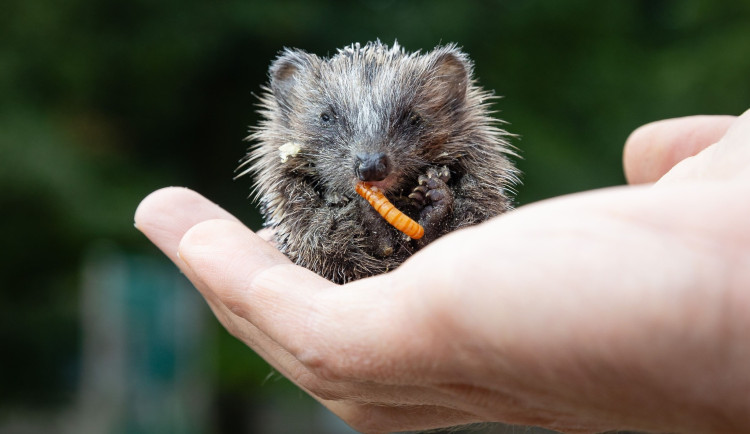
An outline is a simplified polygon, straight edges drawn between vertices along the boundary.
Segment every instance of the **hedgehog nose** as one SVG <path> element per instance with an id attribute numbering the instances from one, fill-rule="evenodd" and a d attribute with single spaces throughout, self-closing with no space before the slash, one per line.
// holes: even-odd
<path id="1" fill-rule="evenodd" d="M 356 155 L 355 171 L 359 179 L 366 182 L 376 182 L 385 179 L 391 171 L 391 165 L 386 153 L 371 153 L 367 154 L 361 153 Z"/>

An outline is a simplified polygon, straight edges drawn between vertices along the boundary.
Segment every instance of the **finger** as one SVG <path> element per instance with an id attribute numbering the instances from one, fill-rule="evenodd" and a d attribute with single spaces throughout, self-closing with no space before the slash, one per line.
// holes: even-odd
<path id="1" fill-rule="evenodd" d="M 199 222 L 212 219 L 224 219 L 232 221 L 237 221 L 233 216 L 218 206 L 197 193 L 188 189 L 179 187 L 168 187 L 153 192 L 140 203 L 135 214 L 135 226 L 167 256 L 174 262 L 199 290 L 204 286 L 190 270 L 186 268 L 178 256 L 178 245 L 186 231 Z M 203 293 L 211 308 L 222 323 L 226 325 L 233 320 L 225 312 L 221 312 L 213 296 Z"/>
<path id="2" fill-rule="evenodd" d="M 238 220 L 229 213 L 192 190 L 180 187 L 168 187 L 153 192 L 140 203 L 135 214 L 135 226 L 173 261 L 177 263 L 177 248 L 185 232 L 199 222 L 212 219 L 223 219 L 233 221 Z"/>
<path id="3" fill-rule="evenodd" d="M 715 152 L 716 164 L 715 176 L 726 178 L 750 171 L 750 136 L 750 109 L 748 109 L 733 123 L 717 145 Z"/>
<path id="4" fill-rule="evenodd" d="M 367 311 L 372 309 L 370 302 L 374 301 L 367 290 L 336 291 L 337 286 L 307 269 L 297 266 L 257 235 L 238 223 L 221 220 L 210 220 L 197 225 L 186 233 L 179 246 L 180 257 L 189 267 L 213 292 L 230 311 L 247 320 L 270 336 L 299 358 L 310 358 L 319 340 L 312 337 L 321 330 L 311 328 L 324 326 L 318 317 L 336 315 L 335 311 L 357 312 L 360 316 L 359 320 L 341 324 L 360 324 L 368 318 Z M 326 336 L 332 341 L 355 330 L 330 330 L 333 335 Z M 333 297 L 327 297 L 325 293 L 332 293 Z"/>
<path id="5" fill-rule="evenodd" d="M 200 222 L 218 219 L 239 223 L 235 217 L 197 193 L 186 188 L 168 187 L 152 193 L 141 202 L 135 213 L 135 225 L 161 250 L 172 260 L 203 295 L 212 311 L 223 326 L 248 343 L 251 339 L 261 339 L 258 333 L 253 334 L 247 330 L 250 326 L 242 319 L 231 313 L 203 281 L 178 256 L 178 247 L 180 241 L 188 230 Z"/>
<path id="6" fill-rule="evenodd" d="M 671 119 L 650 123 L 635 130 L 626 141 L 623 159 L 626 178 L 630 184 L 635 184 L 655 182 L 670 170 L 673 166 L 686 158 L 694 155 L 722 138 L 737 117 L 731 116 L 706 116 L 702 115 Z"/>
<path id="7" fill-rule="evenodd" d="M 293 300 L 304 300 L 304 296 L 291 297 L 291 293 L 299 287 L 303 296 L 316 280 L 323 287 L 335 286 L 307 270 L 293 266 L 287 258 L 243 226 L 231 215 L 195 192 L 182 188 L 166 188 L 153 193 L 143 200 L 136 212 L 136 226 L 176 263 L 201 293 L 217 318 L 232 334 L 253 348 L 278 370 L 294 380 L 300 377 L 312 378 L 308 371 L 285 349 L 245 319 L 249 312 L 268 312 L 279 306 L 279 321 L 290 325 L 290 335 L 303 334 L 305 315 L 309 315 L 308 308 L 298 308 L 299 321 L 293 321 L 288 310 Z M 243 255 L 226 267 L 202 267 L 200 261 L 193 260 L 186 247 L 178 257 L 178 242 L 191 228 L 198 225 L 183 241 L 186 246 L 201 237 L 204 244 L 221 248 L 222 234 L 213 232 L 211 228 L 222 222 L 233 222 L 233 230 L 226 236 L 233 241 L 242 240 L 244 235 L 250 239 L 249 247 L 251 256 Z M 339 399 L 359 399 L 363 390 L 341 384 L 335 387 L 319 378 L 303 387 Z M 264 290 L 262 294 L 274 294 L 273 288 L 282 288 L 274 299 L 269 296 L 253 298 L 233 289 L 245 287 L 244 280 L 250 272 L 274 269 L 257 281 Z M 209 249 L 210 264 L 220 264 L 234 252 L 240 252 L 244 249 L 231 243 L 221 254 Z M 376 395 L 385 401 L 393 391 L 385 388 L 380 392 L 371 389 L 370 400 Z M 401 393 L 404 403 L 425 401 L 414 394 Z M 235 285 L 229 284 L 238 270 L 241 277 Z M 333 333 L 320 330 L 319 336 L 325 335 L 335 340 Z M 361 310 L 369 310 L 370 306 L 360 303 Z M 348 302 L 347 311 L 355 306 L 355 302 Z M 293 271 L 286 271 L 284 266 L 290 267 Z"/>
<path id="8" fill-rule="evenodd" d="M 270 339 L 242 318 L 233 314 L 209 287 L 178 255 L 179 242 L 190 228 L 201 222 L 218 219 L 239 223 L 235 217 L 200 195 L 188 189 L 176 187 L 169 187 L 157 191 L 151 194 L 142 201 L 135 214 L 135 226 L 141 231 L 176 264 L 201 293 L 217 318 L 227 330 L 247 344 L 254 346 L 259 355 L 268 361 L 278 370 L 286 375 L 290 375 L 289 366 L 285 369 L 274 360 L 284 358 L 284 351 Z M 286 358 L 290 358 L 287 353 Z"/>
<path id="9" fill-rule="evenodd" d="M 296 273 L 283 271 L 283 266 L 292 266 L 287 258 L 264 242 L 258 243 L 249 230 L 240 224 L 233 216 L 193 191 L 182 188 L 166 188 L 153 193 L 143 200 L 137 209 L 135 217 L 136 227 L 177 264 L 203 295 L 216 317 L 232 334 L 250 346 L 276 369 L 342 417 L 361 423 L 357 415 L 374 413 L 362 409 L 371 407 L 381 412 L 372 402 L 377 401 L 384 405 L 399 403 L 399 407 L 391 409 L 387 421 L 399 414 L 420 426 L 432 426 L 435 421 L 434 415 L 422 421 L 412 418 L 422 410 L 411 410 L 411 406 L 428 402 L 451 402 L 448 394 L 436 394 L 424 388 L 380 386 L 371 386 L 366 390 L 361 385 L 328 381 L 314 375 L 284 348 L 244 318 L 246 306 L 231 299 L 242 294 L 227 292 L 224 286 L 215 282 L 222 280 L 225 273 L 202 268 L 193 261 L 184 262 L 183 257 L 192 258 L 185 250 L 178 256 L 179 241 L 184 237 L 186 246 L 200 234 L 205 234 L 204 243 L 210 243 L 219 236 L 206 229 L 217 224 L 216 220 L 236 223 L 234 229 L 247 235 L 257 248 L 252 261 L 246 264 L 242 261 L 229 269 L 244 270 L 250 266 L 258 271 L 269 269 L 281 265 L 280 272 L 271 272 L 262 280 L 266 282 L 263 286 L 298 285 L 309 288 L 309 273 L 302 268 L 302 279 L 289 279 Z M 464 423 L 476 420 L 475 416 L 457 418 L 453 416 L 443 419 L 445 423 Z M 252 299 L 246 301 L 259 310 L 270 306 Z M 330 282 L 313 275 L 313 280 L 317 280 L 323 286 L 332 286 Z M 281 306 L 285 303 L 280 297 L 270 302 L 272 306 Z M 198 224 L 204 222 L 189 236 L 185 237 L 185 233 Z M 299 317 L 305 317 L 305 311 L 299 311 Z M 371 404 L 351 404 L 358 401 Z M 241 315 L 234 315 L 232 308 Z M 332 399 L 321 399 L 321 395 Z M 282 319 L 288 322 L 288 315 Z"/>
<path id="10" fill-rule="evenodd" d="M 227 318 L 228 311 L 220 311 L 225 307 L 207 285 L 178 255 L 179 244 L 186 232 L 201 222 L 216 220 L 232 222 L 248 231 L 236 218 L 229 213 L 199 194 L 186 188 L 176 187 L 168 187 L 152 193 L 141 202 L 135 213 L 135 225 L 140 230 L 161 250 L 168 256 L 195 285 L 208 301 L 218 318 L 227 326 L 235 319 Z M 268 256 L 284 262 L 289 262 L 285 257 L 267 245 L 265 251 Z M 243 264 L 239 269 L 245 269 Z"/>
<path id="11" fill-rule="evenodd" d="M 330 287 L 334 284 L 303 268 L 296 266 L 285 256 L 243 225 L 241 223 L 218 219 L 203 222 L 188 230 L 181 241 L 179 248 L 180 257 L 190 268 L 218 297 L 229 310 L 258 326 L 281 319 L 278 315 L 286 316 L 288 321 L 290 315 L 304 315 L 309 309 L 310 289 Z M 282 283 L 291 288 L 288 294 L 257 287 L 256 278 L 260 273 L 269 272 L 282 277 Z M 273 315 L 273 319 L 266 318 Z"/>
<path id="12" fill-rule="evenodd" d="M 179 247 L 180 257 L 228 310 L 247 321 L 280 348 L 263 347 L 263 343 L 251 334 L 246 339 L 257 343 L 275 360 L 280 360 L 285 370 L 311 376 L 300 382 L 315 393 L 340 393 L 340 397 L 351 397 L 345 382 L 385 380 L 391 384 L 403 380 L 405 385 L 415 381 L 415 368 L 409 364 L 411 358 L 423 357 L 429 339 L 406 309 L 416 301 L 403 301 L 409 296 L 402 283 L 396 282 L 391 274 L 361 280 L 345 286 L 338 286 L 308 270 L 291 263 L 286 257 L 239 223 L 222 220 L 212 220 L 198 224 L 186 233 Z M 339 384 L 330 390 L 320 381 Z M 307 372 L 300 372 L 296 362 L 300 362 Z"/>
<path id="13" fill-rule="evenodd" d="M 233 216 L 218 206 L 197 193 L 188 189 L 179 187 L 168 187 L 153 192 L 140 203 L 135 214 L 135 226 L 167 256 L 174 262 L 199 290 L 206 286 L 187 268 L 178 256 L 178 245 L 186 231 L 199 222 L 212 219 L 223 219 L 233 221 L 238 221 Z M 227 327 L 234 319 L 226 312 L 222 312 L 215 297 L 205 291 L 201 291 L 212 310 L 219 320 Z"/>
<path id="14" fill-rule="evenodd" d="M 717 181 L 738 180 L 750 172 L 750 147 L 746 145 L 750 136 L 750 109 L 733 122 L 723 137 L 716 143 L 710 146 L 694 156 L 683 160 L 677 164 L 665 175 L 658 181 L 658 185 L 666 185 L 671 183 L 689 181 Z"/>
<path id="15" fill-rule="evenodd" d="M 180 258 L 198 282 L 207 299 L 220 304 L 217 315 L 232 334 L 242 340 L 290 380 L 338 413 L 353 402 L 408 405 L 413 404 L 446 404 L 453 401 L 448 394 L 421 387 L 395 385 L 392 378 L 380 365 L 390 365 L 392 352 L 381 351 L 382 347 L 398 347 L 394 339 L 384 339 L 378 331 L 394 326 L 400 336 L 402 328 L 385 318 L 389 310 L 380 296 L 350 288 L 344 290 L 310 271 L 293 264 L 283 255 L 241 224 L 225 220 L 209 220 L 196 225 L 187 232 L 179 246 Z M 378 384 L 371 381 L 374 376 L 387 378 L 392 384 Z"/>
<path id="16" fill-rule="evenodd" d="M 304 351 L 307 331 L 306 318 L 314 310 L 312 295 L 315 291 L 336 285 L 311 272 L 295 265 L 281 253 L 240 223 L 220 219 L 205 221 L 196 225 L 185 234 L 179 245 L 179 256 L 189 270 L 203 285 L 201 291 L 221 305 L 222 309 L 241 319 L 238 323 L 230 323 L 229 331 L 258 352 L 264 354 L 267 361 L 293 377 L 305 374 L 298 367 L 297 356 Z M 258 284 L 263 273 L 274 282 L 275 287 Z"/>

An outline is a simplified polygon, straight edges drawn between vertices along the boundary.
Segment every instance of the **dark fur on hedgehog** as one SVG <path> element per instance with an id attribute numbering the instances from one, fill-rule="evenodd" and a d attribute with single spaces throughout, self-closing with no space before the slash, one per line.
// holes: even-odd
<path id="1" fill-rule="evenodd" d="M 507 157 L 512 154 L 506 134 L 489 114 L 488 102 L 493 96 L 477 86 L 472 76 L 472 62 L 454 45 L 439 46 L 427 54 L 405 52 L 396 42 L 391 48 L 377 41 L 363 46 L 354 43 L 327 59 L 296 49 L 285 49 L 270 67 L 270 82 L 261 98 L 262 121 L 249 138 L 257 143 L 243 164 L 244 173 L 255 174 L 255 190 L 267 226 L 274 230 L 277 247 L 295 262 L 339 284 L 392 270 L 421 247 L 450 231 L 479 223 L 512 208 L 510 190 L 517 181 L 517 171 Z M 354 189 L 359 179 L 380 187 L 395 206 L 425 227 L 425 237 L 413 241 L 387 223 Z"/>

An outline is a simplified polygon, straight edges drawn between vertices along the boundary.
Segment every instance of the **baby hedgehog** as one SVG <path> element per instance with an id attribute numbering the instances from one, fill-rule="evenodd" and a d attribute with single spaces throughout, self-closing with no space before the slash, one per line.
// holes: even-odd
<path id="1" fill-rule="evenodd" d="M 325 59 L 298 49 L 285 49 L 269 68 L 270 81 L 260 101 L 262 119 L 249 138 L 256 143 L 241 166 L 242 172 L 255 174 L 255 189 L 267 227 L 273 229 L 277 247 L 293 261 L 339 284 L 392 270 L 420 248 L 450 231 L 479 223 L 511 209 L 511 190 L 519 174 L 507 157 L 514 154 L 505 139 L 510 135 L 496 126 L 497 122 L 489 115 L 488 102 L 493 96 L 476 85 L 472 75 L 472 61 L 454 45 L 439 46 L 429 53 L 408 53 L 395 42 L 391 48 L 377 40 L 362 46 L 357 43 L 339 50 L 335 56 Z M 369 202 L 356 192 L 360 185 L 384 195 L 396 209 L 420 224 L 425 234 L 414 240 L 387 222 Z"/>

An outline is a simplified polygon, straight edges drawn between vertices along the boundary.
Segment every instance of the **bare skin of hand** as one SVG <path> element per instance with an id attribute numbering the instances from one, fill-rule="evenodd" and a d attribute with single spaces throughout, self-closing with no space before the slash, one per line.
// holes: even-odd
<path id="1" fill-rule="evenodd" d="M 624 154 L 625 174 L 632 185 L 565 196 L 525 206 L 483 224 L 449 234 L 420 251 L 392 273 L 337 286 L 292 263 L 265 240 L 207 199 L 184 188 L 167 188 L 153 193 L 140 204 L 135 217 L 137 227 L 183 271 L 200 291 L 221 323 L 283 374 L 360 432 L 381 432 L 423 429 L 485 421 L 542 426 L 566 432 L 592 432 L 616 429 L 681 432 L 737 432 L 750 425 L 750 157 L 750 111 L 741 116 L 698 116 L 657 122 L 638 129 L 629 137 Z"/>

